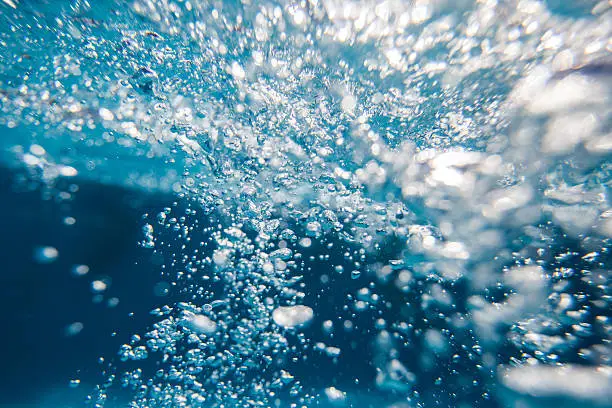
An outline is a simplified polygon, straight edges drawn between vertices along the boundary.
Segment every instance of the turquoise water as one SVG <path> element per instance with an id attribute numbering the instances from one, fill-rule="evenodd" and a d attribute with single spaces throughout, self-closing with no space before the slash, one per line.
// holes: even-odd
<path id="1" fill-rule="evenodd" d="M 84 369 L 100 371 L 99 384 L 82 384 L 77 375 L 53 396 L 38 401 L 45 406 L 218 407 L 248 406 L 475 407 L 610 406 L 610 246 L 612 218 L 609 195 L 610 181 L 611 9 L 607 1 L 455 1 L 437 0 L 167 1 L 4 1 L 0 2 L 0 98 L 3 166 L 21 175 L 15 184 L 32 187 L 65 209 L 78 201 L 80 184 L 121 187 L 141 197 L 160 194 L 165 204 L 153 211 L 142 208 L 133 253 L 152 260 L 150 267 L 160 280 L 152 289 L 158 301 L 147 316 L 117 326 L 122 345 L 95 364 L 84 363 Z M 71 273 L 89 280 L 88 294 L 110 307 L 126 300 L 109 295 L 113 280 L 93 277 L 86 264 Z M 33 262 L 52 265 L 65 254 L 46 245 L 34 249 Z M 79 336 L 86 325 L 77 320 L 66 327 L 68 337 Z"/>

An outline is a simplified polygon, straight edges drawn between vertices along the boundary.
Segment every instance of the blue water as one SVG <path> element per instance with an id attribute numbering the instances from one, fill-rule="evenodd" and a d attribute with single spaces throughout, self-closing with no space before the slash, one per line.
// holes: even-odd
<path id="1" fill-rule="evenodd" d="M 607 407 L 611 401 L 610 242 L 612 238 L 610 106 L 612 83 L 610 5 L 604 1 L 449 1 L 441 0 L 171 1 L 1 0 L 0 5 L 0 187 L 2 214 L 0 296 L 5 357 L 0 377 L 0 406 L 78 407 Z"/>

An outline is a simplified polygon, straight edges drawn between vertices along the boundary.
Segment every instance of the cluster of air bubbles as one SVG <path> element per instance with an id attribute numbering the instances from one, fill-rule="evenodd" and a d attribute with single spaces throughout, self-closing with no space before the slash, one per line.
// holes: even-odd
<path id="1" fill-rule="evenodd" d="M 75 175 L 177 195 L 177 203 L 144 219 L 140 244 L 158 257 L 163 281 L 154 290 L 169 303 L 152 311 L 155 322 L 144 335 L 135 335 L 121 347 L 113 372 L 91 400 L 101 407 L 119 384 L 132 392 L 134 406 L 257 406 L 360 405 L 355 393 L 377 395 L 408 406 L 477 406 L 490 400 L 529 407 L 541 406 L 558 395 L 574 404 L 604 405 L 610 396 L 610 241 L 612 237 L 610 103 L 612 92 L 612 11 L 608 1 L 581 1 L 565 8 L 559 1 L 516 0 L 502 1 L 390 0 L 250 2 L 137 0 L 128 4 L 78 2 L 44 18 L 27 4 L 5 1 L 3 18 L 11 29 L 0 32 L 5 58 L 0 64 L 0 121 L 15 143 L 11 153 L 35 178 L 49 184 Z M 44 246 L 34 254 L 38 262 L 52 262 L 59 254 Z M 95 279 L 90 290 L 101 294 L 110 282 Z M 310 383 L 309 371 L 322 364 L 321 379 Z M 20 128 L 32 134 L 27 144 L 16 137 Z M 76 276 L 88 273 L 79 265 Z"/>
<path id="2" fill-rule="evenodd" d="M 154 241 L 154 233 L 153 235 L 154 230 L 152 225 L 150 224 L 146 224 L 142 227 L 142 231 L 145 238 L 141 241 L 141 245 L 146 248 L 153 248 L 155 244 Z"/>

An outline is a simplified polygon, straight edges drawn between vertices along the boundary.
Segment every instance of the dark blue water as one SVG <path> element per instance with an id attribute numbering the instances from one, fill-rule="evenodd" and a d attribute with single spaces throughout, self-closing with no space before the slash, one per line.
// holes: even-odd
<path id="1" fill-rule="evenodd" d="M 143 214 L 160 212 L 172 199 L 170 195 L 148 194 L 81 181 L 77 198 L 68 205 L 41 196 L 40 186 L 31 185 L 29 189 L 19 181 L 22 175 L 5 169 L 2 173 L 3 213 L 12 215 L 4 218 L 2 247 L 6 267 L 2 283 L 2 326 L 11 329 L 2 342 L 6 352 L 1 385 L 2 403 L 8 406 L 82 406 L 95 385 L 104 380 L 102 373 L 115 358 L 120 345 L 134 333 L 143 333 L 153 321 L 148 311 L 165 304 L 184 299 L 181 286 L 160 296 L 162 255 L 138 247 Z M 302 356 L 305 360 L 288 364 L 293 374 L 315 389 L 333 385 L 341 389 L 354 390 L 353 406 L 362 406 L 395 401 L 399 396 L 378 392 L 373 384 L 376 373 L 371 362 L 375 355 L 369 336 L 369 322 L 379 314 L 374 309 L 359 315 L 350 331 L 335 336 L 333 342 L 344 351 L 340 359 L 332 361 L 326 356 L 312 351 Z M 330 264 L 350 266 L 340 253 L 316 244 L 303 253 L 305 258 L 328 252 L 330 259 L 308 263 L 313 274 L 304 280 L 307 290 L 305 304 L 316 304 L 319 315 L 331 317 L 345 315 L 344 305 L 363 284 L 346 272 L 324 283 L 319 279 L 322 272 L 330 273 Z M 494 402 L 483 401 L 478 388 L 466 394 L 459 383 L 450 389 L 449 379 L 445 379 L 446 390 L 423 390 L 439 403 L 452 392 L 463 400 L 481 406 L 497 406 Z M 398 302 L 398 297 L 408 307 L 417 300 L 388 285 L 373 286 L 384 296 L 378 302 Z M 419 331 L 432 327 L 418 308 L 394 308 L 388 312 L 399 315 L 409 313 Z M 49 264 L 37 262 L 33 254 L 40 245 L 56 247 L 60 256 Z M 102 278 L 111 283 L 102 300 L 94 300 L 90 282 Z M 130 393 L 121 390 L 109 402 L 109 406 L 124 406 Z M 449 373 L 442 366 L 433 373 L 423 374 L 419 381 L 425 385 L 433 380 L 432 375 L 444 377 Z M 423 346 L 415 345 L 401 357 L 409 361 L 425 352 Z M 312 327 L 303 332 L 308 337 L 326 339 L 321 327 Z M 67 334 L 66 329 L 72 322 L 81 322 L 84 328 L 76 335 Z M 462 353 L 460 345 L 475 344 L 469 334 L 462 334 L 455 352 Z M 76 276 L 72 271 L 77 264 L 90 266 L 86 276 Z M 465 374 L 474 369 L 465 363 L 456 366 Z M 155 370 L 156 362 L 143 362 L 144 370 Z M 393 246 L 388 246 L 380 258 L 393 256 Z M 472 381 L 486 381 L 477 371 L 473 371 Z M 65 225 L 65 217 L 73 217 L 78 221 L 73 225 Z M 69 385 L 72 379 L 79 379 L 81 384 L 73 389 Z M 108 299 L 119 298 L 117 306 L 109 307 Z M 458 285 L 450 289 L 458 293 L 465 290 Z M 180 200 L 175 207 L 180 210 Z"/>

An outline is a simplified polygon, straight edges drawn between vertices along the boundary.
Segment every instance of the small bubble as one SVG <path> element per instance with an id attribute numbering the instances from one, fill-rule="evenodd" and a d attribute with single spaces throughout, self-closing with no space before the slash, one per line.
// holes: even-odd
<path id="1" fill-rule="evenodd" d="M 325 394 L 328 400 L 332 405 L 337 406 L 341 406 L 345 405 L 346 395 L 346 393 L 334 387 L 330 387 L 325 389 Z"/>
<path id="2" fill-rule="evenodd" d="M 88 266 L 86 265 L 75 265 L 72 270 L 73 275 L 78 276 L 82 276 L 86 275 L 89 271 L 90 270 Z"/>
<path id="3" fill-rule="evenodd" d="M 303 247 L 304 248 L 308 248 L 311 246 L 312 242 L 310 238 L 304 237 L 306 238 L 302 238 L 299 242 L 299 245 Z"/>
<path id="4" fill-rule="evenodd" d="M 341 106 L 342 110 L 348 114 L 353 114 L 357 105 L 357 101 L 353 95 L 347 94 L 349 95 L 344 96 L 341 102 Z"/>
<path id="5" fill-rule="evenodd" d="M 215 250 L 213 254 L 213 262 L 217 265 L 221 267 L 225 266 L 229 261 L 229 256 L 230 254 L 228 250 Z"/>
<path id="6" fill-rule="evenodd" d="M 108 287 L 108 283 L 102 280 L 95 280 L 91 283 L 91 287 L 94 292 L 96 292 L 96 293 L 105 291 Z"/>
<path id="7" fill-rule="evenodd" d="M 54 262 L 57 258 L 59 254 L 58 250 L 54 247 L 50 246 L 37 247 L 34 254 L 34 259 L 39 263 L 43 264 L 50 263 Z"/>
<path id="8" fill-rule="evenodd" d="M 292 306 L 279 307 L 274 310 L 272 316 L 275 323 L 280 326 L 286 328 L 290 328 L 304 325 L 313 319 L 314 315 L 313 309 L 307 306 L 301 305 Z"/>
<path id="9" fill-rule="evenodd" d="M 37 156 L 42 156 L 46 154 L 46 150 L 41 146 L 36 144 L 32 145 L 31 145 L 29 150 L 30 150 L 31 153 Z"/>
<path id="10" fill-rule="evenodd" d="M 323 322 L 323 331 L 328 334 L 332 333 L 333 331 L 333 323 L 331 320 L 327 320 Z"/>
<path id="11" fill-rule="evenodd" d="M 59 173 L 61 176 L 68 177 L 75 177 L 78 173 L 78 172 L 74 167 L 68 166 L 63 166 L 59 167 Z"/>
<path id="12" fill-rule="evenodd" d="M 193 315 L 187 319 L 187 326 L 191 329 L 199 333 L 203 334 L 210 335 L 214 334 L 217 329 L 217 324 L 206 316 L 202 315 Z"/>
<path id="13" fill-rule="evenodd" d="M 233 77 L 237 80 L 243 80 L 246 78 L 246 74 L 244 70 L 240 64 L 237 62 L 235 60 L 232 64 L 231 69 L 231 73 Z"/>
<path id="14" fill-rule="evenodd" d="M 84 327 L 83 323 L 79 322 L 75 322 L 65 327 L 65 335 L 69 337 L 72 336 L 79 334 L 83 329 Z"/>
<path id="15" fill-rule="evenodd" d="M 99 110 L 99 114 L 102 119 L 106 121 L 110 121 L 114 120 L 114 114 L 109 110 L 105 108 L 100 108 Z"/>

